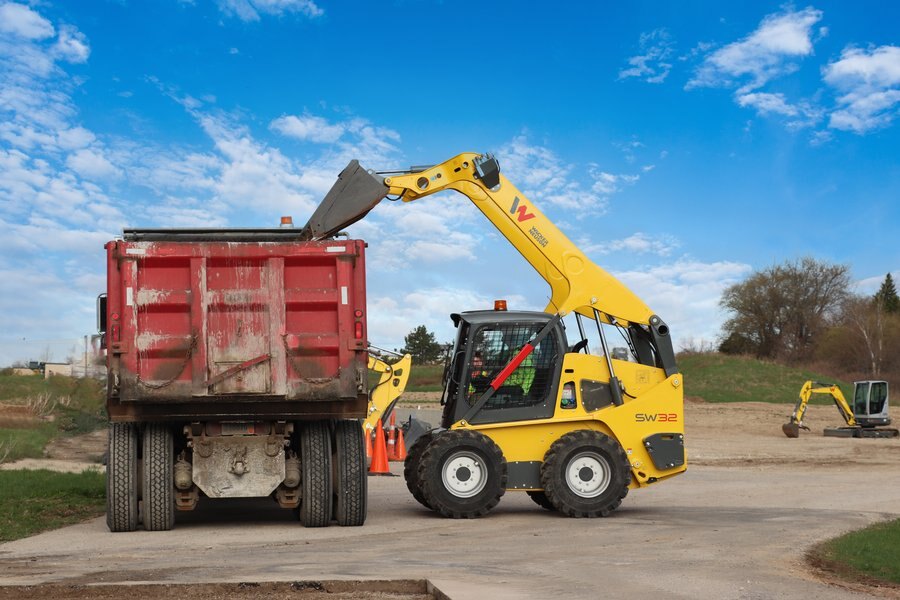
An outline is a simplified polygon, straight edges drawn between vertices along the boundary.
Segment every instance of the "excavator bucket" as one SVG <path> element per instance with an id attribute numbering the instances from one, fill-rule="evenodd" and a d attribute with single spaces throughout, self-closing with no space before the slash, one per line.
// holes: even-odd
<path id="1" fill-rule="evenodd" d="M 352 160 L 340 174 L 337 181 L 326 195 L 302 230 L 302 239 L 315 241 L 329 237 L 362 218 L 388 194 L 388 188 L 381 178 L 368 172 L 360 166 L 357 160 Z"/>
<path id="2" fill-rule="evenodd" d="M 789 438 L 799 438 L 800 425 L 797 423 L 792 421 L 782 425 L 782 429 L 785 435 Z"/>

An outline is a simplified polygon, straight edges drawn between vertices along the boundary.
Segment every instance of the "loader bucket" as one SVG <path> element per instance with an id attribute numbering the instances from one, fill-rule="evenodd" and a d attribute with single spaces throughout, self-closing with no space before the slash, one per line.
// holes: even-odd
<path id="1" fill-rule="evenodd" d="M 361 167 L 357 160 L 352 160 L 340 174 L 338 179 L 309 219 L 302 232 L 303 239 L 315 241 L 329 237 L 362 218 L 387 195 L 388 189 L 381 178 L 371 174 Z"/>
<path id="2" fill-rule="evenodd" d="M 789 438 L 799 438 L 800 425 L 792 421 L 782 425 L 782 429 L 785 435 Z"/>

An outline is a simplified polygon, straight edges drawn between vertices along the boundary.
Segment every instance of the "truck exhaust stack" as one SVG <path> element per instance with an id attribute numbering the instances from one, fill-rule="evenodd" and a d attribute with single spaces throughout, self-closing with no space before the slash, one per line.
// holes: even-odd
<path id="1" fill-rule="evenodd" d="M 354 223 L 362 218 L 387 195 L 388 189 L 381 178 L 368 172 L 360 166 L 358 160 L 352 160 L 340 174 L 337 181 L 326 195 L 302 230 L 302 239 L 316 241 L 332 236 L 345 227 Z"/>

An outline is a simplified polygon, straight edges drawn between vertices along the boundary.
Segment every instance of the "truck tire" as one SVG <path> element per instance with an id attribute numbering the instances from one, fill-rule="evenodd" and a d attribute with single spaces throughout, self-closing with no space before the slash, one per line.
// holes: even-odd
<path id="1" fill-rule="evenodd" d="M 426 432 L 417 438 L 407 452 L 407 456 L 404 462 L 404 476 L 407 487 L 415 500 L 427 508 L 431 509 L 424 496 L 418 474 L 419 465 L 423 454 L 425 450 L 432 440 L 434 436 L 433 432 Z"/>
<path id="2" fill-rule="evenodd" d="M 166 424 L 152 423 L 145 426 L 143 437 L 142 519 L 146 531 L 164 531 L 171 530 L 174 524 L 175 514 L 174 485 L 174 445 L 172 429 Z"/>
<path id="3" fill-rule="evenodd" d="M 138 482 L 137 457 L 138 437 L 136 425 L 129 423 L 110 423 L 108 430 L 107 473 L 107 524 L 110 531 L 117 532 L 134 531 L 138 524 L 138 509 L 137 486 Z"/>
<path id="4" fill-rule="evenodd" d="M 504 493 L 507 480 L 507 465 L 500 449 L 490 438 L 478 432 L 467 430 L 444 431 L 436 436 L 424 451 L 418 469 L 418 477 L 423 496 L 428 506 L 448 518 L 473 518 L 483 516 L 496 506 Z"/>
<path id="5" fill-rule="evenodd" d="M 564 435 L 553 443 L 546 454 L 541 469 L 541 480 L 546 497 L 556 509 L 570 517 L 584 518 L 605 517 L 618 507 L 627 494 L 630 480 L 630 466 L 625 453 L 618 442 L 602 433 L 590 430 L 579 430 Z"/>
<path id="6" fill-rule="evenodd" d="M 334 468 L 335 472 L 334 491 L 334 516 L 339 526 L 360 526 L 364 524 L 367 514 L 367 478 L 363 428 L 359 420 L 340 420 L 335 423 Z"/>
<path id="7" fill-rule="evenodd" d="M 302 424 L 300 430 L 301 490 L 301 501 L 298 511 L 298 516 L 304 527 L 327 527 L 332 517 L 332 487 L 331 438 L 328 421 L 311 421 Z"/>

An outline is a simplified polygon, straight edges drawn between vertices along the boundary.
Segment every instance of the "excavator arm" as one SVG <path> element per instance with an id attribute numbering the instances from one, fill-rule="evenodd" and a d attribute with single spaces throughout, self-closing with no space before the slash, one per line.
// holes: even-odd
<path id="1" fill-rule="evenodd" d="M 368 369 L 377 373 L 379 377 L 378 381 L 372 388 L 369 395 L 368 412 L 363 425 L 367 434 L 374 430 L 379 420 L 383 421 L 390 412 L 398 398 L 403 394 L 410 374 L 410 368 L 412 360 L 410 355 L 406 354 L 393 364 L 388 363 L 370 353 L 368 360 Z"/>
<path id="2" fill-rule="evenodd" d="M 798 438 L 800 429 L 810 430 L 803 422 L 808 406 L 809 401 L 813 394 L 819 394 L 830 395 L 847 425 L 853 427 L 857 425 L 855 417 L 840 388 L 835 384 L 806 381 L 800 391 L 798 400 L 789 422 L 782 426 L 783 431 L 788 438 Z"/>
<path id="3" fill-rule="evenodd" d="M 602 322 L 619 326 L 628 331 L 640 362 L 663 368 L 667 376 L 678 373 L 668 327 L 648 306 L 620 281 L 595 264 L 527 198 L 501 174 L 498 160 L 489 154 L 463 153 L 437 165 L 387 173 L 385 179 L 366 171 L 354 160 L 340 175 L 338 181 L 311 217 L 303 231 L 309 240 L 324 239 L 363 217 L 383 198 L 391 195 L 405 202 L 411 202 L 445 190 L 454 190 L 466 196 L 529 263 L 550 286 L 551 296 L 545 312 L 562 316 L 574 312 Z"/>

